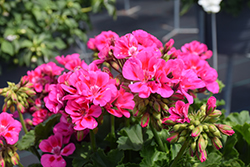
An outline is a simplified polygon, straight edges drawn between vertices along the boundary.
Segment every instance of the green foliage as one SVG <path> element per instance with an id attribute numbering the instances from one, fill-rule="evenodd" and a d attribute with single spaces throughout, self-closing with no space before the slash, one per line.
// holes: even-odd
<path id="1" fill-rule="evenodd" d="M 53 115 L 44 122 L 39 124 L 39 125 L 36 126 L 34 132 L 35 130 L 35 143 L 39 143 L 39 141 L 43 139 L 47 139 L 52 133 L 52 131 L 51 126 L 52 128 L 55 124 L 55 123 L 59 121 L 60 116 L 59 114 L 57 115 Z"/>
<path id="2" fill-rule="evenodd" d="M 132 150 L 137 151 L 141 149 L 143 144 L 143 139 L 142 130 L 141 126 L 137 124 L 137 125 L 132 126 L 131 128 L 126 128 L 128 127 L 123 128 L 118 134 L 122 136 L 118 138 L 117 142 L 118 144 L 118 148 L 122 150 Z"/>
<path id="3" fill-rule="evenodd" d="M 30 131 L 26 134 L 23 136 L 22 135 L 22 139 L 17 142 L 17 148 L 20 150 L 27 150 L 32 146 L 34 146 L 35 142 L 35 132 L 36 131 L 32 130 Z"/>
<path id="4" fill-rule="evenodd" d="M 6 0 L 0 2 L 0 61 L 22 66 L 27 66 L 40 64 L 48 61 L 53 57 L 59 54 L 59 50 L 65 49 L 78 40 L 86 42 L 87 40 L 86 31 L 91 27 L 89 15 L 90 12 L 98 12 L 105 8 L 106 8 L 109 14 L 115 16 L 115 0 L 95 0 L 91 1 L 87 0 L 26 0 Z"/>

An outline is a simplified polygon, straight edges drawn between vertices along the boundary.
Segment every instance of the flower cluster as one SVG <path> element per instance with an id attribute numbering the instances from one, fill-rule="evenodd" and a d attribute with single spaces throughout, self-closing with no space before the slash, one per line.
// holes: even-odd
<path id="1" fill-rule="evenodd" d="M 120 37 L 112 31 L 105 31 L 87 42 L 88 47 L 94 51 L 96 56 L 94 61 L 89 65 L 80 59 L 79 53 L 65 56 L 57 56 L 56 59 L 60 66 L 52 62 L 39 66 L 35 69 L 27 72 L 18 85 L 9 83 L 9 88 L 0 89 L 0 94 L 6 97 L 4 110 L 10 109 L 14 113 L 16 104 L 19 115 L 26 112 L 32 116 L 32 120 L 26 119 L 25 123 L 29 130 L 33 130 L 38 125 L 44 122 L 53 115 L 60 115 L 60 121 L 55 124 L 52 135 L 40 142 L 39 147 L 44 153 L 41 158 L 41 165 L 46 166 L 66 166 L 66 162 L 62 156 L 72 155 L 75 149 L 74 143 L 84 141 L 86 136 L 91 136 L 98 131 L 98 127 L 102 124 L 104 115 L 111 115 L 111 119 L 116 117 L 131 121 L 130 116 L 135 117 L 134 122 L 140 123 L 142 127 L 146 127 L 150 124 L 154 129 L 160 130 L 167 126 L 171 135 L 167 140 L 171 143 L 189 141 L 191 155 L 196 154 L 202 162 L 206 160 L 206 148 L 209 137 L 217 149 L 222 147 L 220 140 L 221 133 L 231 136 L 234 132 L 229 126 L 215 123 L 222 112 L 216 109 L 216 101 L 214 97 L 209 98 L 207 105 L 203 105 L 199 111 L 189 111 L 189 106 L 194 103 L 194 99 L 198 93 L 210 92 L 219 93 L 219 86 L 217 82 L 218 73 L 205 61 L 213 55 L 205 44 L 195 41 L 186 44 L 179 49 L 173 47 L 174 43 L 172 39 L 164 45 L 154 36 L 142 30 L 137 30 Z M 115 133 L 113 125 L 111 135 Z M 8 138 L 2 134 L 8 142 Z"/>
<path id="2" fill-rule="evenodd" d="M 216 101 L 215 97 L 211 96 L 208 100 L 206 105 L 201 106 L 200 110 L 194 113 L 188 113 L 189 105 L 181 101 L 177 101 L 175 107 L 171 107 L 169 110 L 170 116 L 163 119 L 163 124 L 171 125 L 171 131 L 170 129 L 171 136 L 167 140 L 171 143 L 176 143 L 174 142 L 182 143 L 185 141 L 190 141 L 190 153 L 192 156 L 197 155 L 201 162 L 203 162 L 207 159 L 207 155 L 206 148 L 208 144 L 208 139 L 210 139 L 216 149 L 222 149 L 222 144 L 219 138 L 221 138 L 221 134 L 230 136 L 235 133 L 230 126 L 216 123 L 218 121 L 221 114 L 221 111 L 215 109 L 216 107 Z"/>

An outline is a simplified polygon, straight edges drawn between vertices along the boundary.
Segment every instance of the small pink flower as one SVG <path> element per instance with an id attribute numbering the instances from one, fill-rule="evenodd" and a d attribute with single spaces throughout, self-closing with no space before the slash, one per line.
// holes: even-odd
<path id="1" fill-rule="evenodd" d="M 70 70 L 74 70 L 77 67 L 81 67 L 81 62 L 80 55 L 77 53 L 75 53 L 71 55 L 67 55 L 66 57 L 62 56 L 58 56 L 55 58 L 60 64 L 64 65 L 66 69 Z"/>
<path id="2" fill-rule="evenodd" d="M 33 118 L 32 120 L 33 124 L 33 125 L 37 125 L 41 123 L 46 120 L 50 115 L 51 117 L 51 113 L 49 113 L 47 109 L 40 109 L 36 111 L 32 114 Z"/>
<path id="3" fill-rule="evenodd" d="M 186 104 L 182 101 L 177 101 L 175 107 L 171 107 L 168 111 L 170 113 L 170 117 L 169 115 L 168 120 L 171 120 L 178 123 L 190 122 L 190 119 L 188 117 L 188 112 L 189 104 Z"/>
<path id="4" fill-rule="evenodd" d="M 88 42 L 87 43 L 87 47 L 92 50 L 97 50 L 96 46 L 95 45 L 95 39 L 94 38 L 90 38 Z"/>
<path id="5" fill-rule="evenodd" d="M 62 149 L 63 142 L 62 137 L 59 133 L 55 133 L 57 134 L 51 136 L 47 139 L 42 141 L 39 145 L 39 148 L 44 152 L 53 153 L 51 154 L 43 154 L 41 158 L 41 163 L 43 166 L 44 167 L 65 167 L 66 165 L 66 161 L 61 157 L 70 155 L 74 152 L 75 148 L 75 145 L 72 143 L 69 144 Z"/>
<path id="6" fill-rule="evenodd" d="M 107 45 L 109 46 L 113 43 L 116 42 L 114 41 L 120 37 L 114 32 L 110 31 L 103 31 L 102 33 L 95 37 L 95 44 L 96 48 L 100 51 Z"/>
<path id="7" fill-rule="evenodd" d="M 5 112 L 2 112 L 0 115 L 0 136 L 1 136 L 5 138 L 7 143 L 11 145 L 15 144 L 18 140 L 19 133 L 21 130 L 21 123 L 18 121 L 13 119 L 12 114 L 9 114 Z"/>

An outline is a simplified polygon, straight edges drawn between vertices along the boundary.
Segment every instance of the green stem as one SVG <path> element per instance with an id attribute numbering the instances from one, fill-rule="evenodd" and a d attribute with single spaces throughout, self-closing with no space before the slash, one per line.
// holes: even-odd
<path id="1" fill-rule="evenodd" d="M 150 127 L 154 135 L 154 137 L 159 146 L 161 151 L 166 152 L 166 150 L 162 142 L 162 141 L 159 136 L 156 130 L 153 126 L 150 120 Z"/>
<path id="2" fill-rule="evenodd" d="M 18 110 L 19 118 L 22 126 L 25 133 L 26 135 L 28 132 L 28 131 L 25 124 L 22 113 Z M 39 153 L 35 147 L 36 146 L 31 146 L 30 150 L 31 149 L 32 152 L 33 150 L 33 153 L 37 156 L 40 161 L 41 157 Z"/>
<path id="3" fill-rule="evenodd" d="M 126 127 L 130 127 L 130 118 L 123 117 L 125 118 L 125 121 Z"/>
<path id="4" fill-rule="evenodd" d="M 110 115 L 111 127 L 111 140 L 112 138 L 111 143 L 111 149 L 115 147 L 115 144 L 114 146 L 115 142 L 114 139 L 116 138 L 115 133 L 115 117 L 112 115 Z"/>
<path id="5" fill-rule="evenodd" d="M 20 167 L 24 167 L 19 161 L 18 166 Z"/>
<path id="6" fill-rule="evenodd" d="M 94 130 L 90 130 L 89 132 L 90 136 L 91 145 L 93 152 L 96 152 L 96 146 L 95 135 L 93 131 Z"/>
<path id="7" fill-rule="evenodd" d="M 179 159 L 181 158 L 183 154 L 189 146 L 191 141 L 189 138 L 183 143 L 183 144 L 180 150 L 174 160 L 170 167 L 176 167 Z"/>
<path id="8" fill-rule="evenodd" d="M 28 131 L 25 124 L 22 113 L 18 110 L 19 118 L 22 126 L 25 133 L 26 135 L 28 132 Z"/>

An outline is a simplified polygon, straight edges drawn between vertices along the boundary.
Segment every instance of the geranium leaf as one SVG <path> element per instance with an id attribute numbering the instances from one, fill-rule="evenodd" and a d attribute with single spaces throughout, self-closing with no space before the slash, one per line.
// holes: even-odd
<path id="1" fill-rule="evenodd" d="M 78 167 L 83 166 L 88 162 L 91 160 L 89 159 L 91 152 L 91 148 L 90 143 L 87 143 L 83 142 L 83 144 L 82 142 L 80 146 L 80 144 L 76 144 L 76 149 L 72 155 L 68 156 L 69 158 L 73 158 L 72 165 L 74 167 Z"/>
<path id="2" fill-rule="evenodd" d="M 222 151 L 224 159 L 228 159 L 227 160 L 238 157 L 239 155 L 238 151 L 234 148 L 234 147 L 238 140 L 237 139 L 237 135 L 233 135 L 233 136 L 228 137 L 226 142 L 223 148 L 223 151 Z"/>
<path id="3" fill-rule="evenodd" d="M 120 162 L 121 162 L 124 156 L 124 155 L 123 151 L 117 150 L 119 149 L 111 150 L 108 154 L 107 156 L 102 149 L 98 149 L 96 153 L 94 154 L 92 158 L 93 162 L 93 167 L 116 167 L 119 163 Z"/>
<path id="4" fill-rule="evenodd" d="M 36 144 L 39 140 L 43 139 L 47 139 L 50 134 L 52 134 L 52 127 L 54 127 L 55 123 L 59 120 L 60 116 L 59 114 L 57 115 L 53 115 L 46 120 L 45 122 L 41 123 L 35 127 L 35 134 L 36 138 L 35 140 Z"/>
<path id="5" fill-rule="evenodd" d="M 27 150 L 32 146 L 34 146 L 35 140 L 35 132 L 34 130 L 30 130 L 28 133 L 21 137 L 23 138 L 17 142 L 17 148 L 20 150 Z"/>
<path id="6" fill-rule="evenodd" d="M 222 163 L 221 166 L 222 167 L 245 167 L 244 161 L 243 163 L 240 159 L 236 158 L 233 158 L 235 159 L 231 159 Z"/>
<path id="7" fill-rule="evenodd" d="M 250 124 L 247 123 L 246 122 L 243 126 L 239 125 L 234 126 L 233 129 L 241 134 L 245 140 L 248 144 L 250 147 Z"/>
<path id="8" fill-rule="evenodd" d="M 142 147 L 143 141 L 142 130 L 141 126 L 137 124 L 138 125 L 135 125 L 130 128 L 123 128 L 119 134 L 122 135 L 120 134 L 125 135 L 120 137 L 119 137 L 117 141 L 118 145 L 118 148 L 121 150 L 132 150 L 137 151 L 141 149 Z"/>
<path id="9" fill-rule="evenodd" d="M 232 126 L 234 126 L 238 124 L 243 125 L 245 123 L 250 123 L 250 120 L 249 111 L 244 111 L 246 110 L 242 111 L 239 113 L 235 113 L 237 112 L 232 113 L 226 118 L 226 122 L 227 122 Z"/>
<path id="10" fill-rule="evenodd" d="M 157 150 L 156 147 L 149 145 L 145 146 L 144 146 L 142 150 L 140 152 L 141 157 L 143 158 L 140 164 L 140 167 L 155 167 L 159 165 L 162 166 L 164 164 L 166 165 L 168 162 L 168 156 L 166 152 L 162 152 Z"/>

